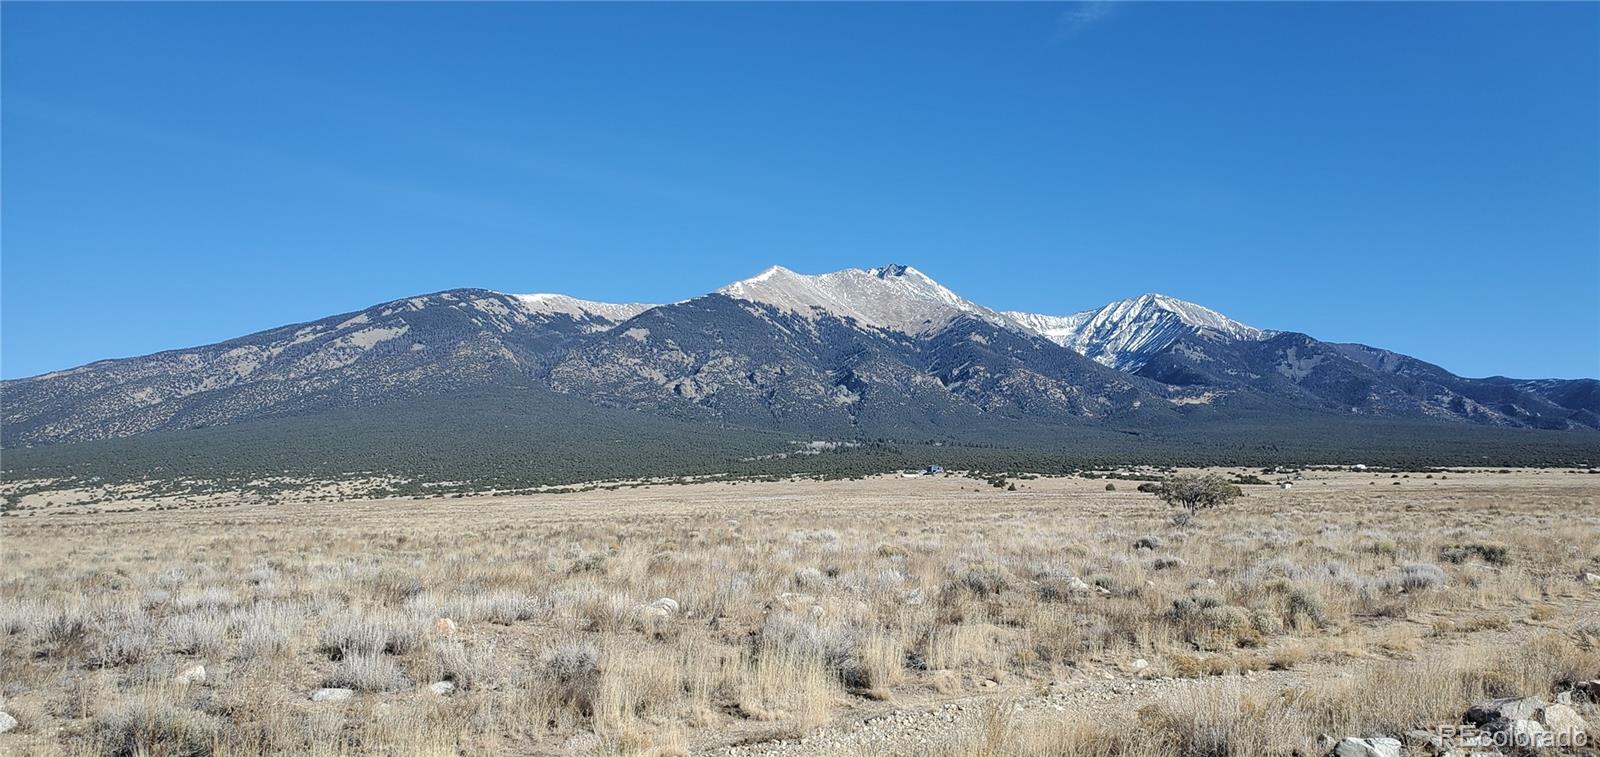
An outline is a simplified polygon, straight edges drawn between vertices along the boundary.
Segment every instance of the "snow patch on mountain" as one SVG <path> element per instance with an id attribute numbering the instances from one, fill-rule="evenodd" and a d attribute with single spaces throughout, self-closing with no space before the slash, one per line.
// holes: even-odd
<path id="1" fill-rule="evenodd" d="M 1014 324 L 1111 367 L 1130 372 L 1137 370 L 1153 355 L 1184 336 L 1195 335 L 1216 339 L 1256 341 L 1270 337 L 1275 333 L 1241 323 L 1203 306 L 1160 294 L 1151 293 L 1114 302 L 1102 307 L 1063 316 L 1055 316 L 1009 311 L 1002 314 Z"/>
<path id="2" fill-rule="evenodd" d="M 892 264 L 869 269 L 851 268 L 818 275 L 800 274 L 781 266 L 774 266 L 751 278 L 736 282 L 716 291 L 721 294 L 737 299 L 763 304 L 808 318 L 823 314 L 852 319 L 862 326 L 892 330 L 914 335 L 935 331 L 960 315 L 967 314 L 1005 325 L 1007 320 L 994 311 L 966 300 L 912 267 Z"/>
<path id="3" fill-rule="evenodd" d="M 577 299 L 566 295 L 550 293 L 508 295 L 531 314 L 560 314 L 583 320 L 601 320 L 614 324 L 631 318 L 657 306 L 653 304 L 633 303 L 609 303 Z"/>

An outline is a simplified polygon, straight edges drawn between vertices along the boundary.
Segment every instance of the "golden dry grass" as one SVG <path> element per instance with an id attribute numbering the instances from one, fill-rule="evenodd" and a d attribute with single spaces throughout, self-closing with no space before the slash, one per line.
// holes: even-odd
<path id="1" fill-rule="evenodd" d="M 0 704 L 20 725 L 0 738 L 0 751 L 100 753 L 683 753 L 814 732 L 854 716 L 960 700 L 1011 701 L 1071 681 L 1163 677 L 1197 680 L 1204 694 L 1126 703 L 1120 720 L 1059 718 L 1021 728 L 998 706 L 982 727 L 944 750 L 972 754 L 1273 754 L 1314 747 L 1317 734 L 1394 730 L 1447 719 L 1484 693 L 1548 694 L 1563 681 L 1600 677 L 1597 593 L 1581 576 L 1600 572 L 1599 476 L 1553 472 L 1453 473 L 1447 480 L 1317 472 L 1290 492 L 1255 486 L 1241 503 L 1177 527 L 1154 497 L 1084 479 L 1027 479 L 1012 493 L 961 477 L 828 482 L 724 483 L 540 496 L 276 505 L 0 519 Z M 1303 690 L 1290 699 L 1259 696 L 1242 673 L 1305 675 Z M 322 686 L 356 690 L 348 701 L 311 701 Z M 179 683 L 178 674 L 203 664 L 205 680 Z M 1502 639 L 1531 640 L 1509 653 Z"/>

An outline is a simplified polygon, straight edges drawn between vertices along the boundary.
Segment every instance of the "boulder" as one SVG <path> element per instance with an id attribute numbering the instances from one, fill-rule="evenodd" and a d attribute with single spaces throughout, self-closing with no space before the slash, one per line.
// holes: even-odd
<path id="1" fill-rule="evenodd" d="M 1395 739 L 1382 737 L 1376 738 L 1369 738 L 1347 737 L 1338 742 L 1331 754 L 1335 757 L 1401 757 L 1401 743 Z"/>
<path id="2" fill-rule="evenodd" d="M 198 683 L 202 683 L 206 681 L 206 670 L 204 666 L 197 664 L 184 669 L 178 672 L 174 677 L 174 681 L 181 685 L 188 685 Z"/>
<path id="3" fill-rule="evenodd" d="M 18 721 L 12 716 L 4 712 L 0 712 L 0 734 L 14 729 L 18 725 Z"/>
<path id="4" fill-rule="evenodd" d="M 1553 743 L 1553 737 L 1549 730 L 1535 719 L 1513 719 L 1505 722 L 1501 732 L 1509 738 L 1509 745 L 1527 749 L 1544 747 Z"/>
<path id="5" fill-rule="evenodd" d="M 1558 703 L 1545 707 L 1542 714 L 1542 721 L 1551 731 L 1557 734 L 1578 734 L 1587 732 L 1587 722 L 1573 707 Z"/>
<path id="6" fill-rule="evenodd" d="M 1497 732 L 1505 729 L 1507 722 L 1519 720 L 1534 720 L 1547 705 L 1544 701 L 1535 697 L 1512 697 L 1483 700 L 1474 704 L 1464 715 L 1462 722 Z"/>
<path id="7" fill-rule="evenodd" d="M 354 697 L 355 693 L 353 690 L 346 688 L 322 688 L 313 692 L 310 697 L 312 701 L 339 701 L 348 700 Z"/>

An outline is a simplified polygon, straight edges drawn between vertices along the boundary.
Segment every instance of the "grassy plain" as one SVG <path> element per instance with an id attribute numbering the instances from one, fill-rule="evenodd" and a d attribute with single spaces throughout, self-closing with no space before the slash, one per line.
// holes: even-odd
<path id="1" fill-rule="evenodd" d="M 1248 485 L 1245 499 L 1176 526 L 1172 511 L 1125 479 L 1012 478 L 1013 492 L 961 475 L 840 481 L 723 482 L 516 496 L 263 504 L 224 497 L 133 512 L 88 512 L 58 504 L 0 518 L 0 705 L 18 724 L 0 737 L 2 753 L 673 753 L 802 749 L 824 751 L 972 754 L 1325 754 L 1325 736 L 1392 734 L 1458 720 L 1481 696 L 1553 695 L 1600 674 L 1600 476 L 1565 470 L 1453 471 L 1443 474 L 1306 471 L 1291 489 Z M 953 707 L 969 714 L 933 735 L 892 730 L 897 717 Z M 312 700 L 320 689 L 350 689 L 348 699 Z M 856 733 L 875 721 L 874 747 Z"/>

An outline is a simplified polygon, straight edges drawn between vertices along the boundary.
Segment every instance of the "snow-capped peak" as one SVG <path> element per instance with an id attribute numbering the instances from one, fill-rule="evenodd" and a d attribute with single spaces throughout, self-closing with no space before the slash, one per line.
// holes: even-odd
<path id="1" fill-rule="evenodd" d="M 722 295 L 772 306 L 780 310 L 810 317 L 820 312 L 843 318 L 851 318 L 861 325 L 916 334 L 934 330 L 961 314 L 970 314 L 999 323 L 1007 323 L 999 314 L 962 298 L 914 268 L 897 263 L 869 269 L 851 268 L 818 275 L 800 274 L 780 266 L 773 266 L 754 277 L 733 283 L 718 290 Z"/>
<path id="2" fill-rule="evenodd" d="M 545 293 L 515 294 L 509 296 L 523 306 L 529 313 L 544 314 L 560 314 L 582 319 L 598 319 L 614 323 L 626 320 L 656 306 L 651 304 L 631 303 L 609 303 L 577 299 L 563 294 Z"/>
<path id="3" fill-rule="evenodd" d="M 1004 314 L 1011 322 L 1109 366 L 1131 371 L 1143 365 L 1150 355 L 1166 347 L 1182 336 L 1197 334 L 1211 338 L 1238 340 L 1260 340 L 1275 333 L 1241 323 L 1203 306 L 1158 293 L 1148 293 L 1137 297 L 1116 301 L 1101 307 L 1064 316 L 1055 316 L 1009 311 Z"/>

